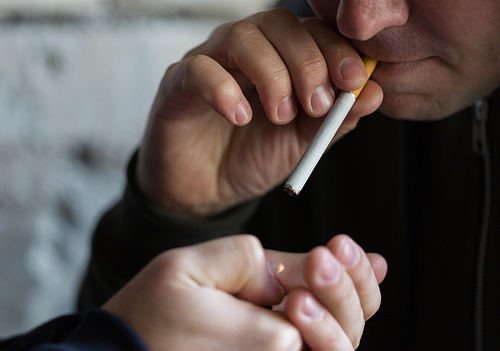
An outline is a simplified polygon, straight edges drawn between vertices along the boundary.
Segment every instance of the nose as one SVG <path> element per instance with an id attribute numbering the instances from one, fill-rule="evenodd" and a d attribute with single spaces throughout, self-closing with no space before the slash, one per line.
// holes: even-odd
<path id="1" fill-rule="evenodd" d="M 407 0 L 341 0 L 339 4 L 337 15 L 337 23 L 338 29 L 342 35 L 355 40 L 362 41 L 369 39 L 384 29 L 389 27 L 400 26 L 404 25 L 408 20 L 409 16 L 409 6 Z"/>

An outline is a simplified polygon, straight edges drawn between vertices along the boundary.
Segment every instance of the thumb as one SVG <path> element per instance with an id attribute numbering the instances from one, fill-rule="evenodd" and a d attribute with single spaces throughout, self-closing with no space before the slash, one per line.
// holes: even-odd
<path id="1" fill-rule="evenodd" d="M 283 289 L 270 272 L 265 253 L 260 241 L 253 235 L 235 235 L 209 241 L 204 243 L 188 247 L 171 250 L 171 262 L 175 262 L 179 276 L 183 281 L 189 281 L 198 285 L 215 288 L 226 292 L 244 300 L 260 305 L 270 306 L 281 301 L 284 295 Z"/>
<path id="2" fill-rule="evenodd" d="M 288 293 L 299 287 L 308 288 L 308 285 L 305 277 L 303 273 L 305 261 L 307 254 L 303 253 L 293 253 L 270 250 L 266 250 L 266 254 L 271 272 L 276 278 L 286 293 Z"/>

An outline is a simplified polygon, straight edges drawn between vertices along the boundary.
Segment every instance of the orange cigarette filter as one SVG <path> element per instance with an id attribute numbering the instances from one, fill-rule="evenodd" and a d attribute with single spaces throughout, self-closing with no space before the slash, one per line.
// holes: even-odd
<path id="1" fill-rule="evenodd" d="M 378 61 L 377 60 L 367 56 L 363 56 L 363 60 L 367 74 L 367 78 L 365 82 L 361 88 L 355 91 L 351 91 L 355 96 L 357 98 L 363 89 L 366 84 L 366 83 L 372 74 L 376 67 L 378 63 Z"/>

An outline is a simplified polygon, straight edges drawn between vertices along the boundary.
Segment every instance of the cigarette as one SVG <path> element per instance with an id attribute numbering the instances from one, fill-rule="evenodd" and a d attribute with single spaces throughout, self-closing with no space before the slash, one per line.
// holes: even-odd
<path id="1" fill-rule="evenodd" d="M 367 79 L 361 88 L 355 91 L 348 92 L 342 91 L 329 112 L 323 123 L 293 171 L 284 185 L 284 190 L 292 196 L 297 196 L 300 192 L 322 156 L 325 152 L 342 123 L 354 104 L 357 98 L 363 89 L 376 66 L 378 61 L 367 56 L 363 56 L 363 60 L 367 73 Z"/>

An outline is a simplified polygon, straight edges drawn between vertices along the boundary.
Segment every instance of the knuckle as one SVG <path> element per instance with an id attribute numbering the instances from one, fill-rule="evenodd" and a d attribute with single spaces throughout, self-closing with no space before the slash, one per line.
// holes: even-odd
<path id="1" fill-rule="evenodd" d="M 274 83 L 287 82 L 289 81 L 289 73 L 287 68 L 282 66 L 278 66 L 280 67 L 274 67 L 276 68 L 270 70 L 269 78 L 270 82 Z"/>
<path id="2" fill-rule="evenodd" d="M 360 302 L 356 293 L 350 286 L 346 286 L 346 284 L 343 284 L 338 287 L 338 291 L 336 293 L 336 299 L 339 305 L 342 310 L 353 310 L 353 304 L 355 304 L 357 310 L 361 311 L 361 307 Z"/>
<path id="3" fill-rule="evenodd" d="M 223 109 L 225 104 L 227 104 L 226 97 L 230 97 L 232 92 L 234 91 L 233 86 L 234 81 L 229 77 L 217 76 L 219 77 L 214 77 L 212 84 L 213 84 L 210 93 L 205 95 L 209 95 L 209 97 L 207 96 L 207 100 L 213 103 L 215 107 L 219 109 Z"/>
<path id="4" fill-rule="evenodd" d="M 237 45 L 248 43 L 255 40 L 261 33 L 259 29 L 255 24 L 248 20 L 243 20 L 232 23 L 227 29 L 227 33 L 226 35 L 228 47 L 233 47 Z"/>
<path id="5" fill-rule="evenodd" d="M 325 61 L 322 56 L 319 56 L 317 51 L 312 49 L 307 49 L 300 53 L 298 57 L 299 67 L 303 73 L 308 76 L 313 75 L 318 75 L 327 74 L 327 70 Z"/>
<path id="6" fill-rule="evenodd" d="M 289 326 L 283 328 L 275 333 L 274 333 L 270 344 L 272 345 L 271 350 L 280 351 L 296 351 L 301 350 L 302 346 L 302 338 L 300 332 L 295 328 Z"/>
<path id="7" fill-rule="evenodd" d="M 209 64 L 209 63 L 212 59 L 209 57 L 205 55 L 199 54 L 197 54 L 186 59 L 185 66 L 185 75 L 188 77 L 196 76 L 197 73 L 201 70 L 206 69 L 206 68 Z"/>
<path id="8" fill-rule="evenodd" d="M 184 250 L 182 249 L 174 249 L 164 252 L 156 257 L 152 263 L 152 265 L 158 272 L 158 277 L 161 277 L 167 281 L 173 276 L 179 275 L 179 272 L 183 272 L 185 267 L 189 266 L 192 260 L 192 256 L 188 250 Z"/>
<path id="9" fill-rule="evenodd" d="M 350 47 L 346 46 L 343 38 L 339 37 L 338 38 L 332 37 L 329 41 L 323 44 L 322 50 L 325 56 L 330 59 L 339 59 L 337 60 L 343 59 L 347 55 L 352 55 Z"/>
<path id="10" fill-rule="evenodd" d="M 178 96 L 177 92 L 179 91 L 178 83 L 181 83 L 180 87 L 184 89 L 184 84 L 185 78 L 183 65 L 186 64 L 183 62 L 179 62 L 169 66 L 164 75 L 161 82 L 160 91 L 165 97 L 170 96 Z M 185 92 L 181 90 L 181 95 L 185 95 Z"/>
<path id="11" fill-rule="evenodd" d="M 247 234 L 243 235 L 234 236 L 233 239 L 237 250 L 242 253 L 241 259 L 245 260 L 245 264 L 249 271 L 254 271 L 259 269 L 265 266 L 266 261 L 265 254 L 263 247 L 259 239 L 252 235 Z"/>
<path id="12" fill-rule="evenodd" d="M 272 312 L 272 318 L 261 314 L 253 319 L 254 324 L 257 328 L 255 331 L 259 337 L 258 350 L 265 351 L 297 351 L 302 350 L 303 344 L 302 336 L 299 330 L 295 326 L 285 319 L 282 315 Z"/>
<path id="13" fill-rule="evenodd" d="M 182 83 L 183 90 L 187 93 L 191 91 L 193 86 L 197 86 L 194 83 L 200 75 L 204 75 L 210 72 L 210 68 L 212 59 L 205 55 L 199 54 L 190 57 L 184 60 L 184 67 L 183 71 L 181 75 Z"/>
<path id="14" fill-rule="evenodd" d="M 282 7 L 276 7 L 276 8 L 268 10 L 269 11 L 264 11 L 258 14 L 258 21 L 261 22 L 273 21 L 274 22 L 278 20 L 282 21 L 283 20 L 288 20 L 292 19 L 295 20 L 296 16 L 294 15 L 288 10 Z"/>
<path id="15" fill-rule="evenodd" d="M 218 102 L 213 100 L 218 97 L 223 96 L 228 92 L 232 91 L 233 87 L 234 81 L 229 74 L 224 74 L 225 71 L 217 69 L 218 65 L 210 56 L 199 54 L 186 59 L 182 83 L 183 90 L 186 94 L 190 93 L 201 94 L 210 102 L 215 104 Z M 199 84 L 201 77 L 210 82 L 211 89 L 207 91 L 207 90 L 200 91 Z"/>

